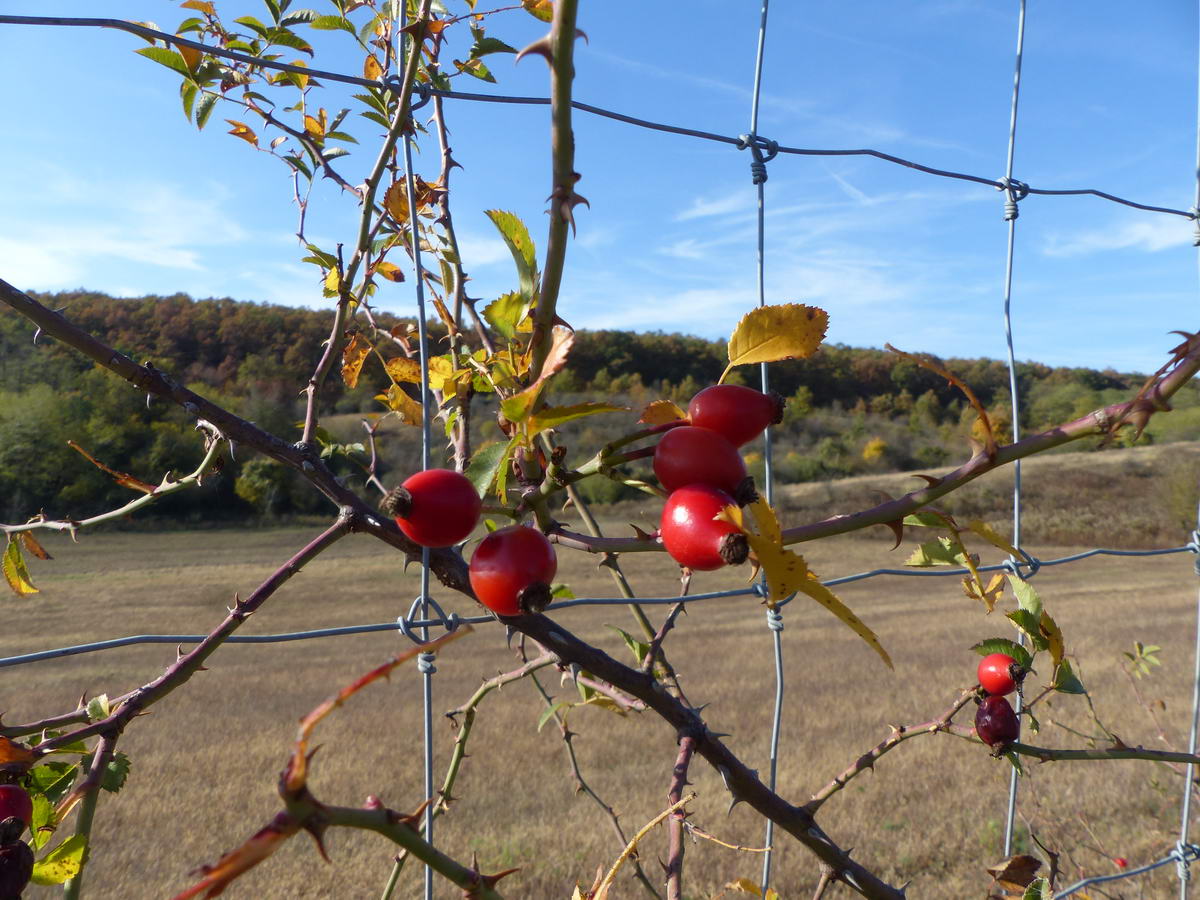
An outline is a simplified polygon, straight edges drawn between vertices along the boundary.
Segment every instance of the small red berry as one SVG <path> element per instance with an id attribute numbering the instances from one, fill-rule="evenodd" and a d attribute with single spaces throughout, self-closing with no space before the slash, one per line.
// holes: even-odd
<path id="1" fill-rule="evenodd" d="M 1114 864 L 1119 869 L 1125 870 L 1128 866 L 1128 860 L 1123 857 L 1117 857 L 1112 860 Z"/>
<path id="2" fill-rule="evenodd" d="M 657 445 L 653 461 L 654 471 L 663 488 L 669 492 L 690 484 L 707 484 L 736 497 L 747 475 L 744 463 L 735 446 L 715 430 L 693 426 L 680 426 L 666 432 Z"/>
<path id="3" fill-rule="evenodd" d="M 31 823 L 33 809 L 31 797 L 24 788 L 16 784 L 0 784 L 0 822 L 12 816 L 18 819 L 27 826 Z"/>
<path id="4" fill-rule="evenodd" d="M 403 482 L 401 488 L 390 493 L 387 501 L 398 525 L 409 538 L 419 545 L 432 548 L 448 547 L 466 539 L 474 529 L 480 516 L 481 500 L 473 484 L 463 475 L 452 470 L 431 469 L 416 473 Z"/>
<path id="5" fill-rule="evenodd" d="M 701 484 L 693 484 L 676 489 L 670 495 L 662 513 L 660 532 L 665 549 L 680 564 L 696 570 L 715 570 L 729 564 L 738 564 L 746 560 L 748 548 L 745 536 L 731 523 L 714 518 L 725 507 L 738 505 L 733 499 L 723 491 Z"/>
<path id="6" fill-rule="evenodd" d="M 1011 656 L 1001 653 L 994 653 L 984 657 L 979 663 L 977 671 L 977 678 L 984 691 L 993 696 L 1006 696 L 1015 690 L 1017 682 L 1013 674 L 1013 668 L 1016 662 Z"/>
<path id="7" fill-rule="evenodd" d="M 990 696 L 985 698 L 976 711 L 975 720 L 975 730 L 980 739 L 991 747 L 1002 746 L 1016 741 L 1019 736 L 1019 723 L 1016 715 L 1008 701 L 1003 696 Z"/>
<path id="8" fill-rule="evenodd" d="M 777 393 L 766 394 L 748 387 L 729 384 L 719 384 L 703 389 L 693 397 L 688 406 L 688 415 L 692 425 L 711 429 L 720 433 L 736 446 L 742 446 L 760 435 L 767 426 L 782 421 L 783 399 Z"/>
<path id="9" fill-rule="evenodd" d="M 493 532 L 482 540 L 472 557 L 469 568 L 469 581 L 479 601 L 500 615 L 510 616 L 539 611 L 549 603 L 550 583 L 558 569 L 554 548 L 541 532 L 524 525 L 513 525 Z"/>

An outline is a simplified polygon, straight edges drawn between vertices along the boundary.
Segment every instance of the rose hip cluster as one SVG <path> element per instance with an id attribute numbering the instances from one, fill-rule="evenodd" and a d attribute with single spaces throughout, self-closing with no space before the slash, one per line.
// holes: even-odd
<path id="1" fill-rule="evenodd" d="M 480 602 L 500 615 L 512 616 L 543 610 L 550 600 L 550 583 L 556 573 L 557 561 L 553 547 L 541 532 L 525 525 L 515 525 L 495 531 L 484 538 L 476 549 L 469 566 L 469 581 Z M 478 525 L 482 504 L 474 485 L 464 475 L 450 470 L 432 469 L 414 474 L 387 495 L 383 508 L 392 515 L 403 532 L 418 545 L 431 548 L 444 548 L 463 542 Z"/>
<path id="2" fill-rule="evenodd" d="M 1015 691 L 1024 672 L 1011 656 L 1001 653 L 994 653 L 984 657 L 979 663 L 977 675 L 980 686 L 987 695 L 977 709 L 975 719 L 975 730 L 980 739 L 989 746 L 1000 748 L 1018 739 L 1020 730 L 1018 718 L 1005 696 Z"/>
<path id="3" fill-rule="evenodd" d="M 32 821 L 32 801 L 25 789 L 18 784 L 0 784 L 0 898 L 7 900 L 19 900 L 32 874 L 34 863 L 34 856 L 28 845 L 19 838 Z"/>
<path id="4" fill-rule="evenodd" d="M 668 496 L 660 524 L 660 535 L 666 551 L 680 564 L 694 570 L 714 570 L 723 566 L 744 562 L 749 552 L 746 538 L 734 524 L 715 518 L 724 507 L 745 505 L 755 499 L 752 479 L 748 475 L 738 448 L 761 434 L 766 427 L 781 420 L 783 400 L 778 396 L 735 385 L 715 385 L 698 392 L 688 406 L 688 423 L 666 431 L 656 448 L 652 468 Z"/>

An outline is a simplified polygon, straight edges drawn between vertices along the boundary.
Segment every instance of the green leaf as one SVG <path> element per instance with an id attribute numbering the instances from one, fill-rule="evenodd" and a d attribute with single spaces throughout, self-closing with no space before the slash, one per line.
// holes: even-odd
<path id="1" fill-rule="evenodd" d="M 902 524 L 911 526 L 924 527 L 952 527 L 946 516 L 935 511 L 927 510 L 922 510 L 908 515 L 903 518 Z"/>
<path id="2" fill-rule="evenodd" d="M 505 467 L 515 447 L 515 439 L 507 442 L 499 442 L 487 445 L 475 452 L 464 474 L 473 485 L 481 498 L 487 496 L 501 469 Z"/>
<path id="3" fill-rule="evenodd" d="M 265 37 L 269 33 L 271 29 L 255 18 L 251 16 L 243 16 L 233 20 L 238 24 L 244 25 L 254 31 L 261 37 Z"/>
<path id="4" fill-rule="evenodd" d="M 15 535 L 9 539 L 0 564 L 3 575 L 9 586 L 18 596 L 22 596 L 34 593 L 38 593 L 38 589 L 32 585 L 26 565 L 20 549 L 20 544 Z"/>
<path id="5" fill-rule="evenodd" d="M 1024 776 L 1024 772 L 1022 764 L 1018 755 L 1011 751 L 1009 751 L 1003 754 L 1005 758 L 1017 772 L 1019 776 Z"/>
<path id="6" fill-rule="evenodd" d="M 86 709 L 89 721 L 93 722 L 101 720 L 108 717 L 111 711 L 110 705 L 106 694 L 102 694 L 89 700 Z"/>
<path id="7" fill-rule="evenodd" d="M 1043 878 L 1036 878 L 1026 889 L 1021 900 L 1053 900 L 1053 891 L 1047 879 Z"/>
<path id="8" fill-rule="evenodd" d="M 517 49 L 496 38 L 486 37 L 478 33 L 475 43 L 472 47 L 470 53 L 470 58 L 477 58 L 494 53 L 518 53 Z"/>
<path id="9" fill-rule="evenodd" d="M 1034 616 L 1040 619 L 1043 606 L 1041 598 L 1028 582 L 1016 576 L 1009 575 L 1008 578 L 1021 609 L 1029 611 Z"/>
<path id="10" fill-rule="evenodd" d="M 639 665 L 643 663 L 648 653 L 650 648 L 649 644 L 635 639 L 628 633 L 617 626 L 609 625 L 607 627 L 619 634 L 634 655 L 636 661 Z"/>
<path id="11" fill-rule="evenodd" d="M 483 310 L 483 317 L 496 331 L 506 338 L 511 340 L 516 336 L 518 323 L 525 317 L 529 310 L 531 304 L 530 300 L 519 292 L 511 292 L 501 296 L 487 305 Z"/>
<path id="12" fill-rule="evenodd" d="M 28 776 L 31 793 L 35 795 L 44 794 L 49 803 L 55 804 L 68 793 L 78 773 L 79 768 L 77 764 L 63 761 L 53 761 L 36 766 L 29 771 Z"/>
<path id="13" fill-rule="evenodd" d="M 195 120 L 198 129 L 203 129 L 207 122 L 215 106 L 217 99 L 217 94 L 205 91 L 201 95 L 198 103 L 196 107 Z"/>
<path id="14" fill-rule="evenodd" d="M 961 545 L 955 538 L 942 537 L 931 541 L 921 544 L 906 561 L 905 565 L 915 567 L 930 567 L 942 565 L 950 565 L 965 566 L 966 561 L 962 551 Z"/>
<path id="15" fill-rule="evenodd" d="M 575 599 L 575 595 L 566 583 L 553 583 L 551 586 L 551 597 L 555 599 Z"/>
<path id="16" fill-rule="evenodd" d="M 536 251 L 535 246 L 524 223 L 515 214 L 500 210 L 487 210 L 486 214 L 496 226 L 512 254 L 518 270 L 521 294 L 530 301 L 535 295 L 537 279 Z"/>
<path id="17" fill-rule="evenodd" d="M 33 811 L 30 826 L 30 842 L 33 848 L 37 850 L 44 846 L 53 836 L 55 828 L 54 824 L 55 814 L 54 806 L 46 795 L 34 793 L 31 797 L 33 804 Z M 66 787 L 70 789 L 70 782 Z"/>
<path id="18" fill-rule="evenodd" d="M 346 31 L 352 35 L 357 37 L 357 29 L 344 16 L 328 15 L 317 15 L 307 23 L 314 29 L 319 30 L 341 30 Z"/>
<path id="19" fill-rule="evenodd" d="M 82 869 L 87 853 L 87 837 L 83 834 L 73 834 L 43 858 L 35 862 L 31 882 L 42 885 L 53 885 L 60 884 L 77 875 Z"/>
<path id="20" fill-rule="evenodd" d="M 311 55 L 315 55 L 313 49 L 309 43 L 292 32 L 281 28 L 271 30 L 265 37 L 271 44 L 288 47 Z M 354 30 L 351 26 L 350 32 L 354 35 Z"/>
<path id="21" fill-rule="evenodd" d="M 1075 674 L 1068 660 L 1063 660 L 1056 669 L 1053 687 L 1056 691 L 1067 694 L 1085 694 L 1086 690 L 1082 683 Z"/>
<path id="22" fill-rule="evenodd" d="M 119 792 L 126 782 L 131 766 L 131 762 L 126 754 L 117 751 L 107 765 L 101 780 L 101 789 L 113 793 Z"/>
<path id="23" fill-rule="evenodd" d="M 307 9 L 302 9 L 290 12 L 281 19 L 279 23 L 281 26 L 288 27 L 298 24 L 305 23 L 309 23 L 319 15 L 315 10 Z"/>
<path id="24" fill-rule="evenodd" d="M 992 638 L 980 642 L 970 648 L 980 655 L 985 656 L 995 653 L 1003 653 L 1009 655 L 1020 665 L 1024 668 L 1030 668 L 1032 663 L 1032 656 L 1026 648 L 1017 642 L 1004 638 Z"/>
<path id="25" fill-rule="evenodd" d="M 596 414 L 619 411 L 626 411 L 628 407 L 618 406 L 597 402 L 585 402 L 569 406 L 557 407 L 544 407 L 536 412 L 529 420 L 529 433 L 534 434 L 552 428 L 569 421 Z"/>
<path id="26" fill-rule="evenodd" d="M 464 62 L 457 60 L 453 61 L 458 70 L 489 83 L 496 83 L 496 79 L 491 73 L 487 66 L 480 59 L 472 58 Z"/>
<path id="27" fill-rule="evenodd" d="M 553 719 L 560 710 L 570 708 L 571 704 L 565 701 L 559 701 L 559 702 L 547 707 L 540 716 L 537 725 L 537 731 L 540 732 L 543 726 L 549 721 Z"/>
<path id="28" fill-rule="evenodd" d="M 181 100 L 186 119 L 191 120 L 193 113 L 193 107 L 195 98 L 198 91 L 198 87 L 192 80 L 181 82 Z"/>
<path id="29" fill-rule="evenodd" d="M 190 79 L 191 73 L 184 59 L 177 51 L 155 46 L 138 49 L 134 52 L 163 65 Z"/>
<path id="30" fill-rule="evenodd" d="M 1040 629 L 1040 618 L 1036 616 L 1027 610 L 1021 609 L 1008 613 L 1006 617 L 1014 623 L 1029 639 L 1034 647 L 1039 650 L 1047 649 L 1047 642 Z"/>

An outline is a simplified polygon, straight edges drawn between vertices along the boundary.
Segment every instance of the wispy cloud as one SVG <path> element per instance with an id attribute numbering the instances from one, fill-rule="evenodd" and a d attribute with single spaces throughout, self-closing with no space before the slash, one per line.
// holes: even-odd
<path id="1" fill-rule="evenodd" d="M 1192 243 L 1194 225 L 1187 220 L 1173 216 L 1162 216 L 1153 220 L 1130 222 L 1109 228 L 1092 230 L 1073 235 L 1052 234 L 1043 250 L 1044 255 L 1055 257 L 1067 257 L 1087 255 L 1107 251 L 1131 249 L 1151 253 Z"/>

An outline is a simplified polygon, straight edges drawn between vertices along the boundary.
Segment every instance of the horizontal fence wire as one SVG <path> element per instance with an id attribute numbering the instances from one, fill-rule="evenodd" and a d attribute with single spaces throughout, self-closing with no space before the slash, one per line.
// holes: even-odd
<path id="1" fill-rule="evenodd" d="M 436 627 L 454 628 L 461 624 L 475 625 L 499 622 L 497 618 L 491 614 L 460 617 L 454 613 L 438 618 L 418 618 L 402 617 L 395 622 L 342 626 L 275 634 L 253 635 L 231 635 L 224 640 L 228 643 L 265 644 L 379 632 L 417 630 Z M 198 643 L 206 639 L 207 635 L 193 634 L 143 634 L 63 647 L 0 658 L 0 668 L 142 644 L 183 644 Z M 1010 562 L 976 567 L 979 572 L 1006 571 L 1028 578 L 1040 568 L 1067 564 L 1098 556 L 1149 557 L 1189 552 L 1200 555 L 1200 545 L 1193 534 L 1193 541 L 1185 545 L 1165 549 L 1127 550 L 1099 548 L 1049 560 L 1027 557 L 1027 561 L 1015 564 Z M 745 588 L 701 593 L 683 596 L 636 598 L 636 604 L 649 606 L 682 603 L 689 605 L 706 601 L 752 596 L 765 597 L 763 586 L 757 583 Z M 940 568 L 935 570 L 877 569 L 822 581 L 828 587 L 884 576 L 927 577 L 963 576 L 970 573 L 967 568 Z M 557 601 L 547 607 L 547 612 L 558 612 L 581 607 L 610 606 L 628 606 L 631 601 L 623 597 L 575 598 Z M 776 604 L 783 607 L 793 599 L 794 595 Z"/>
<path id="2" fill-rule="evenodd" d="M 1109 875 L 1093 876 L 1078 881 L 1053 895 L 1053 900 L 1066 900 L 1085 888 L 1094 885 L 1126 879 L 1140 875 L 1173 863 L 1178 867 L 1185 867 L 1200 858 L 1200 848 L 1196 845 L 1180 843 L 1167 856 L 1146 865 Z"/>
<path id="3" fill-rule="evenodd" d="M 195 49 L 207 54 L 280 71 L 299 73 L 314 78 L 361 87 L 389 90 L 399 86 L 395 79 L 372 80 L 352 75 L 291 65 L 191 40 L 121 19 L 0 15 L 0 24 L 21 25 L 113 28 L 146 38 Z M 934 167 L 873 149 L 820 149 L 783 146 L 773 141 L 764 141 L 776 153 L 805 156 L 865 156 L 935 176 L 988 186 L 998 190 L 1018 189 L 1020 193 L 1048 196 L 1092 196 L 1132 208 L 1197 220 L 1198 212 L 1142 203 L 1093 188 L 1059 189 L 1037 188 L 1021 182 L 1006 183 L 1004 179 L 991 178 Z M 578 101 L 571 101 L 572 108 L 589 114 L 622 122 L 646 129 L 696 138 L 741 147 L 744 138 L 672 125 L 636 117 Z M 524 105 L 549 105 L 549 98 L 513 96 L 440 90 L 419 84 L 416 91 L 423 103 L 433 96 L 457 100 Z"/>

